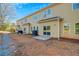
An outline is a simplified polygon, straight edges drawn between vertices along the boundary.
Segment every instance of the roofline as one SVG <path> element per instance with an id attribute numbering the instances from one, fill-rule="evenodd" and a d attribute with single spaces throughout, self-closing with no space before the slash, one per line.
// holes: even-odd
<path id="1" fill-rule="evenodd" d="M 21 20 L 25 18 L 27 16 L 25 16 L 21 18 L 16 21 L 16 22 Z"/>
<path id="2" fill-rule="evenodd" d="M 53 17 L 45 19 L 39 21 L 38 23 L 43 23 L 52 21 L 61 20 L 59 21 L 63 20 L 63 18 L 56 16 L 57 17 Z M 48 20 L 49 19 L 51 20 Z"/>
<path id="3" fill-rule="evenodd" d="M 64 3 L 51 3 L 51 5 L 48 5 L 48 6 L 41 9 L 33 13 L 28 15 L 29 16 L 25 16 L 18 20 L 16 21 L 19 21 L 26 17 L 32 16 L 33 15 L 37 13 L 37 12 L 41 12 L 43 10 L 47 8 L 49 8 L 53 6 L 53 7 Z"/>
<path id="4" fill-rule="evenodd" d="M 47 8 L 49 8 L 53 6 L 53 7 L 57 5 L 64 4 L 62 3 L 51 3 L 51 5 L 48 5 L 48 6 L 41 9 L 25 17 L 33 16 L 31 15 L 33 15 L 37 13 L 37 12 L 41 12 L 43 10 Z"/>

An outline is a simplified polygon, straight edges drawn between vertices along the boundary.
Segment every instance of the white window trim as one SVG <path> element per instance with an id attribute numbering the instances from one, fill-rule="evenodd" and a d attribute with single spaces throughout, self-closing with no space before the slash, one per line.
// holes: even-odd
<path id="1" fill-rule="evenodd" d="M 70 23 L 64 23 L 63 26 L 63 35 L 65 33 L 64 30 L 64 24 L 69 24 L 69 35 L 70 33 Z"/>
<path id="2" fill-rule="evenodd" d="M 46 14 L 45 18 L 49 18 L 52 14 L 53 11 L 52 8 L 50 8 L 42 12 L 44 18 L 44 14 Z M 47 14 L 48 10 L 50 10 L 50 14 Z"/>
<path id="3" fill-rule="evenodd" d="M 76 23 L 74 24 L 74 35 L 79 35 L 79 34 L 76 34 L 76 31 L 75 28 L 76 30 L 75 26 L 76 26 L 75 24 L 76 24 L 78 23 Z"/>
<path id="4" fill-rule="evenodd" d="M 74 26 L 74 35 L 76 35 L 75 32 L 75 23 Z"/>
<path id="5" fill-rule="evenodd" d="M 73 2 L 72 5 L 72 12 L 74 10 L 73 7 Z"/>

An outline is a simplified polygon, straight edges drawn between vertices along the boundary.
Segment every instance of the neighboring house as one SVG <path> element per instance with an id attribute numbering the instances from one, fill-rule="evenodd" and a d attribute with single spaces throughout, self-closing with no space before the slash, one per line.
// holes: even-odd
<path id="1" fill-rule="evenodd" d="M 57 3 L 53 4 L 42 9 L 32 14 L 27 16 L 22 19 L 17 21 L 18 22 L 19 21 L 23 22 L 21 21 L 25 22 L 22 20 L 26 18 L 26 22 L 22 25 L 23 24 L 21 23 L 19 24 L 23 26 L 21 27 L 24 28 L 22 27 L 26 28 L 26 30 L 25 28 L 26 32 L 29 32 L 26 34 L 30 33 L 28 34 L 32 34 L 33 29 L 34 30 L 37 30 L 39 35 L 50 35 L 52 37 L 56 38 L 61 37 L 68 38 L 79 39 L 79 4 L 77 3 L 72 4 L 70 3 Z"/>

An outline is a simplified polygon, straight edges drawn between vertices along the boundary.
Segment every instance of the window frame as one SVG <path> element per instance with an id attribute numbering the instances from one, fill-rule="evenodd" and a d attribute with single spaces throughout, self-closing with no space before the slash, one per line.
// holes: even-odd
<path id="1" fill-rule="evenodd" d="M 50 30 L 50 26 L 47 26 L 47 30 Z"/>
<path id="2" fill-rule="evenodd" d="M 39 28 L 37 25 L 37 30 L 38 32 Z"/>
<path id="3" fill-rule="evenodd" d="M 76 33 L 76 29 L 78 29 L 79 31 L 79 28 L 76 28 L 76 24 L 79 24 L 79 23 L 75 23 L 75 27 L 74 31 L 75 29 L 75 34 L 78 35 L 79 35 L 79 33 Z"/>
<path id="4" fill-rule="evenodd" d="M 51 26 L 43 26 L 43 35 L 47 35 L 51 35 L 51 34 L 50 29 L 51 31 Z M 49 32 L 50 34 L 48 34 Z M 50 28 L 49 29 L 49 27 L 50 27 Z M 47 34 L 45 34 L 45 33 L 46 33 Z"/>
<path id="5" fill-rule="evenodd" d="M 37 14 L 31 17 L 33 18 L 31 19 L 35 20 L 39 20 L 41 16 L 41 14 Z"/>
<path id="6" fill-rule="evenodd" d="M 72 10 L 79 10 L 79 8 L 75 9 L 77 8 L 74 8 L 74 4 L 78 4 L 76 3 L 72 3 Z"/>
<path id="7" fill-rule="evenodd" d="M 43 35 L 51 35 L 51 33 L 52 32 L 46 31 L 48 32 L 43 32 Z M 50 34 L 48 34 L 49 32 Z"/>
<path id="8" fill-rule="evenodd" d="M 43 30 L 46 31 L 47 30 L 46 26 L 43 26 Z"/>
<path id="9" fill-rule="evenodd" d="M 43 17 L 47 17 L 51 15 L 52 13 L 52 11 L 50 7 L 49 9 L 48 9 L 44 11 L 43 12 Z M 49 12 L 50 9 L 50 14 Z"/>
<path id="10" fill-rule="evenodd" d="M 67 32 L 70 33 L 70 23 L 64 23 L 63 26 L 63 33 Z M 69 28 L 69 30 L 67 31 L 65 31 L 64 25 L 67 24 L 68 24 Z"/>

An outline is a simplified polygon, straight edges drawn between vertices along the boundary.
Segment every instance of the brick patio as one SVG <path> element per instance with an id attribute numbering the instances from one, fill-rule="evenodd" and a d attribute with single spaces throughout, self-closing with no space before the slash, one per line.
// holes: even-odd
<path id="1" fill-rule="evenodd" d="M 9 34 L 11 38 L 15 41 L 16 45 L 16 50 L 14 51 L 14 55 L 18 55 L 21 56 L 19 55 L 30 56 L 79 56 L 79 45 L 78 47 L 79 43 L 78 44 L 79 41 L 74 41 L 71 39 L 72 40 L 62 39 L 59 41 L 56 39 L 52 39 L 44 41 L 40 40 L 33 39 L 31 35 L 21 35 L 13 34 Z"/>

